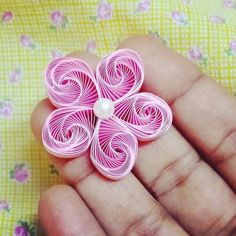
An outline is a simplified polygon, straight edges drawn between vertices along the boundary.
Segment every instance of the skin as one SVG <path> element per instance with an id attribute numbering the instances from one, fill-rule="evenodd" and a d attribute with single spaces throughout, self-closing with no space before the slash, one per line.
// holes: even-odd
<path id="1" fill-rule="evenodd" d="M 232 97 L 216 82 L 205 75 L 187 59 L 166 47 L 158 41 L 149 36 L 134 36 L 122 42 L 118 48 L 130 48 L 138 52 L 144 61 L 145 69 L 145 79 L 143 90 L 156 94 L 168 102 L 173 112 L 174 120 L 173 126 L 159 139 L 151 142 L 140 144 L 137 161 L 133 170 L 129 175 L 118 181 L 111 181 L 101 176 L 94 168 L 89 159 L 88 153 L 79 158 L 66 160 L 49 156 L 65 181 L 64 185 L 54 186 L 41 195 L 39 206 L 39 217 L 46 231 L 49 236 L 106 235 L 205 235 L 236 235 L 236 177 L 235 173 L 236 165 L 236 100 Z M 32 130 L 37 140 L 41 143 L 41 132 L 43 124 L 48 116 L 55 108 L 50 103 L 48 99 L 44 99 L 36 107 L 32 115 Z M 75 52 L 68 56 L 82 58 L 95 70 L 99 58 L 92 54 Z"/>

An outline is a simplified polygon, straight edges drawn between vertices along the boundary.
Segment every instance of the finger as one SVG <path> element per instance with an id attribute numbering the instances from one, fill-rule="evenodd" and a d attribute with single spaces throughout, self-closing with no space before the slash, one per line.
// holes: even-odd
<path id="1" fill-rule="evenodd" d="M 139 181 L 131 174 L 120 181 L 114 182 L 107 180 L 95 171 L 89 159 L 88 154 L 83 155 L 85 156 L 76 159 L 68 160 L 61 165 L 57 165 L 58 158 L 53 159 L 55 165 L 59 166 L 59 171 L 66 180 L 68 182 L 76 189 L 106 231 L 110 235 L 133 235 L 141 234 L 148 235 L 152 234 L 169 235 L 186 235 L 186 233 L 167 213 L 152 197 L 145 189 Z M 33 131 L 41 133 L 42 125 L 39 129 L 34 128 L 36 125 L 43 124 L 48 114 L 44 110 L 49 111 L 49 109 L 44 107 L 45 102 L 38 105 L 32 116 L 32 123 Z M 34 117 L 40 117 L 42 121 L 35 123 Z M 39 137 L 36 133 L 35 137 Z"/>
<path id="2" fill-rule="evenodd" d="M 236 191 L 236 177 L 235 173 L 236 165 L 236 124 L 235 120 L 236 114 L 236 103 L 235 99 L 226 93 L 224 89 L 219 86 L 214 80 L 208 78 L 188 60 L 175 52 L 167 48 L 152 37 L 141 36 L 131 38 L 123 42 L 118 48 L 130 48 L 138 52 L 141 56 L 144 62 L 145 68 L 145 86 L 148 87 L 148 90 L 158 94 L 170 104 L 174 115 L 174 123 L 189 140 L 205 154 L 206 158 L 228 182 Z"/>
<path id="3" fill-rule="evenodd" d="M 93 215 L 74 189 L 68 186 L 64 185 L 58 185 L 53 187 L 52 187 L 42 194 L 39 204 L 39 213 L 40 221 L 46 231 L 48 236 L 58 236 L 73 235 L 82 236 L 86 235 L 91 236 L 101 236 L 106 235 L 104 231 L 98 223 Z"/>
<path id="4" fill-rule="evenodd" d="M 142 181 L 158 200 L 191 235 L 218 235 L 219 232 L 223 235 L 230 235 L 235 230 L 236 222 L 236 200 L 233 192 L 211 167 L 201 160 L 196 152 L 173 126 L 161 138 L 147 145 L 143 145 L 139 149 L 139 155 L 134 170 L 135 175 Z"/>
<path id="5" fill-rule="evenodd" d="M 134 169 L 136 174 L 141 180 L 154 194 L 160 203 L 162 203 L 174 216 L 190 233 L 200 235 L 207 233 L 207 235 L 216 235 L 217 232 L 224 231 L 226 234 L 234 229 L 235 221 L 236 207 L 234 194 L 222 180 L 205 162 L 201 161 L 198 155 L 184 138 L 180 134 L 179 132 L 172 127 L 167 133 L 158 140 L 153 142 L 148 145 L 143 145 L 139 149 L 139 157 Z M 154 84 L 149 81 L 151 85 L 146 83 L 146 88 L 150 90 L 150 86 Z M 202 209 L 207 209 L 207 214 L 202 215 Z M 129 47 L 128 41 L 124 47 Z"/>

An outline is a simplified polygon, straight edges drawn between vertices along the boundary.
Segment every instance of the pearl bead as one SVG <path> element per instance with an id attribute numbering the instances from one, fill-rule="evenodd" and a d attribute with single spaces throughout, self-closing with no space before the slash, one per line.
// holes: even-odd
<path id="1" fill-rule="evenodd" d="M 95 103 L 93 107 L 93 110 L 96 116 L 101 119 L 105 119 L 109 118 L 113 115 L 114 111 L 114 105 L 113 101 L 110 100 L 106 98 L 99 98 Z"/>

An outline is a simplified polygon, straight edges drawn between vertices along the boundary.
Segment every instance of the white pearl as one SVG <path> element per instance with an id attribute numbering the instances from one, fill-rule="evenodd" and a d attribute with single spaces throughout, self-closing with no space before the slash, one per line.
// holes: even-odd
<path id="1" fill-rule="evenodd" d="M 113 101 L 110 100 L 106 98 L 99 98 L 95 103 L 93 107 L 93 110 L 96 116 L 101 119 L 105 119 L 109 118 L 113 115 L 114 111 L 114 105 Z"/>

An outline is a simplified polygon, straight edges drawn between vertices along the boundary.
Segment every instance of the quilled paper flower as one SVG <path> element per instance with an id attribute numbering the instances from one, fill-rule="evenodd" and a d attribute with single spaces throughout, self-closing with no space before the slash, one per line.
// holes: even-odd
<path id="1" fill-rule="evenodd" d="M 139 55 L 134 51 L 127 49 L 121 49 L 105 57 L 98 63 L 95 75 L 89 66 L 80 59 L 67 57 L 61 57 L 50 62 L 46 70 L 45 80 L 49 98 L 57 109 L 52 112 L 47 119 L 44 125 L 42 133 L 42 138 L 45 149 L 50 153 L 61 158 L 75 158 L 80 156 L 90 148 L 90 159 L 98 171 L 105 176 L 111 179 L 117 180 L 129 173 L 134 165 L 137 156 L 138 146 L 138 140 L 142 141 L 153 140 L 163 134 L 170 126 L 172 122 L 172 114 L 168 105 L 160 98 L 152 94 L 145 92 L 138 93 L 143 83 L 144 77 L 144 65 Z"/>

